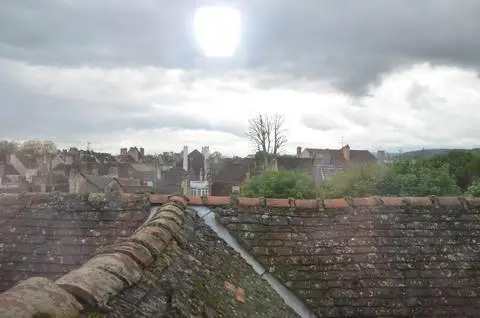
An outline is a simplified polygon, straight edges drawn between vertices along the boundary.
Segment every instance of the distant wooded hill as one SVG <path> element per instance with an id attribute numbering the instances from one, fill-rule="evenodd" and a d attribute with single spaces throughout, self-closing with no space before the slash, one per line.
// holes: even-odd
<path id="1" fill-rule="evenodd" d="M 417 157 L 432 157 L 436 155 L 443 154 L 445 154 L 451 151 L 463 151 L 480 152 L 480 148 L 466 149 L 457 149 L 453 148 L 451 149 L 442 148 L 438 149 L 425 149 L 406 152 L 402 153 L 402 158 Z"/>

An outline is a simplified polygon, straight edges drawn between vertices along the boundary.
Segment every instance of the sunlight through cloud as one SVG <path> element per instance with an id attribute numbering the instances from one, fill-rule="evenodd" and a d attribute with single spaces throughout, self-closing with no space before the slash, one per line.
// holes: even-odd
<path id="1" fill-rule="evenodd" d="M 196 39 L 198 44 L 206 56 L 214 58 L 223 57 L 230 57 L 234 55 L 239 44 L 241 29 L 241 17 L 240 13 L 237 9 L 230 7 L 217 6 L 213 7 L 204 7 L 197 9 L 194 18 L 194 30 Z"/>

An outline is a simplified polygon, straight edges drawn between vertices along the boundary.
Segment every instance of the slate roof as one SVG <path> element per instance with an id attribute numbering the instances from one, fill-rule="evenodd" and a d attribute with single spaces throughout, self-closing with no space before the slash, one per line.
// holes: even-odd
<path id="1" fill-rule="evenodd" d="M 4 175 L 20 175 L 20 173 L 16 170 L 14 166 L 10 164 L 5 164 L 4 167 Z"/>
<path id="2" fill-rule="evenodd" d="M 182 167 L 174 167 L 166 171 L 162 171 L 162 176 L 161 180 L 157 183 L 157 188 L 160 193 L 168 194 L 181 192 L 181 185 L 185 175 L 185 172 Z"/>
<path id="3" fill-rule="evenodd" d="M 50 250 L 42 259 L 36 253 L 24 252 L 33 245 L 52 244 L 50 248 L 63 248 L 67 238 L 59 245 L 50 235 L 62 237 L 59 231 L 67 223 L 70 230 L 77 229 L 85 217 L 89 217 L 92 225 L 103 229 L 106 237 L 115 237 L 111 225 L 123 220 L 125 224 L 130 224 L 134 214 L 123 214 L 135 208 L 145 214 L 151 204 L 165 204 L 144 224 L 137 226 L 123 238 L 96 251 L 93 257 L 89 254 L 83 256 L 82 266 L 59 278 L 35 270 L 30 274 L 45 276 L 51 279 L 30 278 L 0 295 L 0 317 L 20 317 L 24 314 L 41 313 L 73 318 L 78 312 L 109 317 L 296 317 L 268 285 L 230 248 L 194 214 L 185 208 L 185 203 L 215 207 L 216 218 L 275 276 L 306 302 L 318 316 L 339 317 L 381 316 L 386 317 L 480 317 L 480 246 L 477 242 L 480 238 L 480 198 L 446 197 L 401 198 L 391 197 L 354 198 L 327 200 L 307 200 L 217 197 L 182 197 L 121 195 L 119 199 L 105 195 L 67 196 L 36 195 L 0 196 L 2 231 L 2 250 L 11 249 L 5 255 L 31 266 L 41 260 L 50 266 L 58 263 Z M 72 246 L 65 251 L 80 251 L 83 232 L 72 239 L 77 248 Z M 108 225 L 98 221 L 116 215 L 116 220 Z M 70 211 L 70 224 L 61 219 L 65 210 Z M 4 264 L 16 262 L 4 259 L 0 270 L 5 270 Z M 103 235 L 93 235 L 94 239 L 102 243 Z M 29 217 L 36 221 L 27 231 Z M 14 273 L 1 273 L 2 280 Z M 68 261 L 68 254 L 63 254 L 63 262 Z M 46 217 L 50 223 L 39 222 Z M 77 216 L 77 210 L 87 213 Z"/>
<path id="4" fill-rule="evenodd" d="M 212 176 L 213 182 L 231 182 L 238 183 L 242 182 L 250 171 L 250 161 L 247 159 L 235 160 L 231 158 L 223 158 L 220 162 L 216 164 L 212 164 L 212 168 L 214 171 L 214 175 Z"/>
<path id="5" fill-rule="evenodd" d="M 103 246 L 92 254 L 83 255 L 83 265 L 59 277 L 39 270 L 31 272 L 32 276 L 40 275 L 48 278 L 31 277 L 0 294 L 0 317 L 23 317 L 29 316 L 76 317 L 80 313 L 97 317 L 298 317 L 257 273 L 234 251 L 229 247 L 191 211 L 185 209 L 185 197 L 172 197 L 154 213 L 152 218 L 135 230 L 132 235 Z M 20 207 L 21 211 L 29 213 L 29 218 L 50 217 L 49 222 L 57 225 L 62 209 L 67 210 L 72 206 L 72 199 L 82 196 L 56 197 L 52 195 L 30 195 L 25 197 L 7 196 L 0 197 L 4 206 L 11 207 L 1 213 L 2 218 L 8 213 L 10 221 L 22 224 L 16 215 L 19 202 L 31 208 Z M 143 206 L 142 196 L 121 195 L 120 205 L 110 206 L 115 200 L 104 195 L 83 196 L 83 206 L 76 206 L 82 211 L 89 205 L 97 211 L 115 211 L 120 220 L 131 221 L 123 212 L 134 206 Z M 36 264 L 36 253 L 27 254 L 25 244 L 35 244 L 39 247 L 51 239 L 41 240 L 43 234 L 39 234 L 28 240 L 24 234 L 15 238 L 9 230 L 8 240 L 24 239 L 24 243 L 11 245 L 9 249 L 17 249 L 21 245 L 26 257 L 31 257 L 24 264 Z M 81 251 L 82 243 L 81 236 L 64 236 L 62 244 L 54 243 L 52 247 L 75 253 Z M 52 216 L 47 210 L 42 213 L 41 207 L 48 206 L 48 201 L 56 207 L 56 215 Z M 104 234 L 82 238 L 106 243 Z M 89 226 L 103 227 L 105 235 L 112 228 L 97 221 Z M 85 215 L 71 214 L 71 221 L 84 222 Z M 46 224 L 37 223 L 30 227 L 43 233 Z M 102 217 L 102 212 L 85 212 L 91 217 Z M 9 257 L 24 259 L 13 250 Z M 62 264 L 57 256 L 50 266 Z M 57 228 L 48 234 L 56 236 L 61 228 Z M 42 259 L 46 261 L 53 256 L 48 252 Z M 72 224 L 66 229 L 73 231 L 78 227 Z M 63 262 L 67 261 L 67 254 L 63 254 Z M 65 247 L 68 239 L 73 245 Z M 9 277 L 3 273 L 0 277 Z"/>
<path id="6" fill-rule="evenodd" d="M 105 176 L 89 175 L 85 175 L 85 177 L 88 181 L 94 185 L 101 191 L 103 191 L 103 190 L 114 178 L 109 176 Z"/>
<path id="7" fill-rule="evenodd" d="M 34 169 L 38 168 L 37 162 L 35 156 L 31 156 L 25 153 L 21 152 L 16 152 L 15 155 L 20 162 L 22 163 L 25 168 L 30 169 Z"/>
<path id="8" fill-rule="evenodd" d="M 0 195 L 0 293 L 24 279 L 38 275 L 54 280 L 80 265 L 100 246 L 113 243 L 116 239 L 130 235 L 146 218 L 148 214 L 148 204 L 141 202 L 134 204 L 116 203 L 102 194 L 29 193 L 20 195 Z"/>
<path id="9" fill-rule="evenodd" d="M 346 161 L 342 149 L 327 149 L 305 148 L 315 157 L 321 156 L 322 158 L 321 164 L 327 165 L 344 166 L 346 165 Z M 365 163 L 372 162 L 376 161 L 376 157 L 371 153 L 367 150 L 354 150 L 350 149 L 350 163 Z"/>
<path id="10" fill-rule="evenodd" d="M 139 172 L 147 172 L 154 171 L 155 169 L 155 167 L 153 165 L 144 163 L 133 163 L 131 165 L 133 169 Z"/>
<path id="11" fill-rule="evenodd" d="M 277 159 L 277 164 L 279 169 L 292 170 L 305 170 L 309 172 L 311 172 L 313 163 L 313 159 L 309 158 L 298 158 L 294 156 L 279 156 Z"/>
<path id="12" fill-rule="evenodd" d="M 480 200 L 459 198 L 401 198 L 386 197 L 382 198 L 341 199 L 320 201 L 312 200 L 280 200 L 240 199 L 231 208 L 217 209 L 218 218 L 243 245 L 274 275 L 308 303 L 319 317 L 410 317 L 414 316 L 431 317 L 480 317 L 480 311 L 480 224 Z"/>

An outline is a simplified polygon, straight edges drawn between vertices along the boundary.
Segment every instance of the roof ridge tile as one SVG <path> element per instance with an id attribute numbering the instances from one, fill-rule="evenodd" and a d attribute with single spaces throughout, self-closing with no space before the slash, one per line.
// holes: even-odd
<path id="1" fill-rule="evenodd" d="M 34 316 L 41 313 L 54 316 L 71 317 L 77 316 L 82 309 L 95 308 L 106 308 L 108 302 L 125 288 L 135 284 L 140 280 L 146 267 L 151 265 L 156 257 L 161 255 L 170 242 L 183 227 L 188 198 L 180 196 L 168 196 L 164 205 L 157 210 L 152 219 L 141 226 L 129 237 L 121 240 L 107 247 L 102 248 L 82 265 L 61 277 L 54 282 L 44 278 L 32 277 L 18 284 L 0 295 L 0 307 L 11 306 L 5 310 L 0 310 L 0 318 L 7 317 Z M 147 198 L 143 195 L 121 195 L 121 202 L 141 201 Z M 26 287 L 30 286 L 29 297 L 23 301 L 22 292 Z M 63 303 L 63 311 L 59 314 L 58 308 L 60 303 Z M 29 304 L 41 304 L 43 299 L 46 303 L 43 307 Z"/>
<path id="2" fill-rule="evenodd" d="M 338 208 L 361 207 L 386 206 L 396 207 L 405 206 L 431 207 L 435 206 L 444 207 L 463 205 L 467 205 L 471 207 L 480 207 L 480 198 L 475 197 L 455 196 L 435 196 L 413 197 L 404 196 L 400 197 L 388 196 L 351 197 L 331 199 L 321 199 L 269 198 L 258 197 L 258 198 L 247 197 L 215 196 L 202 197 L 196 196 L 187 196 L 189 205 L 212 206 L 251 206 L 281 208 L 289 208 L 312 209 L 317 210 L 322 207 L 327 209 Z M 149 200 L 150 204 L 162 204 L 166 202 L 166 196 L 150 195 Z"/>

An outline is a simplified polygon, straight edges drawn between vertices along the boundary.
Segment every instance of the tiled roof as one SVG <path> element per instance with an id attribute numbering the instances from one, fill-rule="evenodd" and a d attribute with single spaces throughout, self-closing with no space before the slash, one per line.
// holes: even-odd
<path id="1" fill-rule="evenodd" d="M 132 179 L 128 178 L 115 178 L 119 183 L 122 186 L 136 186 L 136 182 Z"/>
<path id="2" fill-rule="evenodd" d="M 0 262 L 0 292 L 5 290 L 21 280 L 38 275 L 54 279 L 82 264 L 100 246 L 113 243 L 116 239 L 130 235 L 148 215 L 148 206 L 142 203 L 134 205 L 125 203 L 111 206 L 113 202 L 107 201 L 105 195 L 89 194 L 32 193 L 18 196 L 0 195 Z M 120 213 L 117 208 L 122 208 Z"/>
<path id="3" fill-rule="evenodd" d="M 136 171 L 143 172 L 148 172 L 156 170 L 154 166 L 150 164 L 140 163 L 133 163 L 132 166 Z"/>
<path id="4" fill-rule="evenodd" d="M 374 197 L 370 198 L 326 200 L 284 200 L 240 199 L 232 205 L 217 210 L 217 219 L 273 274 L 310 305 L 318 317 L 410 317 L 414 316 L 435 317 L 480 317 L 480 283 L 476 279 L 480 274 L 480 246 L 478 242 L 480 235 L 480 200 L 453 197 L 441 198 L 414 198 Z"/>
<path id="5" fill-rule="evenodd" d="M 33 169 L 38 168 L 36 158 L 35 156 L 31 156 L 25 153 L 21 152 L 16 152 L 15 155 L 20 162 L 22 163 L 25 168 L 29 169 Z"/>
<path id="6" fill-rule="evenodd" d="M 1 272 L 11 264 L 25 264 L 26 271 L 52 279 L 29 279 L 0 295 L 0 317 L 19 317 L 41 313 L 72 318 L 80 312 L 111 317 L 289 317 L 296 316 L 243 260 L 197 217 L 186 208 L 184 204 L 216 207 L 216 217 L 269 271 L 309 304 L 318 316 L 343 317 L 379 316 L 478 317 L 480 313 L 480 284 L 476 278 L 480 275 L 480 218 L 480 198 L 448 197 L 427 197 L 413 198 L 381 197 L 309 200 L 221 197 L 183 197 L 122 195 L 118 202 L 104 195 L 53 197 L 49 195 L 0 196 L 0 216 L 3 226 L 0 249 L 17 262 L 2 258 Z M 64 249 L 70 253 L 80 253 L 83 240 L 93 242 L 118 235 L 108 231 L 117 229 L 99 221 L 112 215 L 130 225 L 133 215 L 125 212 L 140 204 L 144 220 L 149 204 L 165 204 L 130 236 L 97 250 L 94 257 L 83 256 L 82 266 L 53 281 L 58 276 L 49 274 L 49 266 L 63 266 L 70 261 L 68 252 L 58 257 L 50 248 Z M 90 236 L 78 226 L 86 217 L 104 234 Z M 12 277 L 21 270 L 14 269 L 8 273 L 0 272 L 3 280 Z M 78 230 L 73 238 L 62 231 L 63 225 L 70 231 Z M 64 209 L 70 212 L 70 223 L 62 219 Z M 52 244 L 45 254 L 40 253 L 42 244 Z M 63 239 L 60 245 L 48 234 Z M 68 240 L 76 246 L 64 247 Z M 48 218 L 48 223 L 42 222 L 42 218 Z"/>
<path id="7" fill-rule="evenodd" d="M 157 210 L 147 222 L 139 227 L 131 236 L 101 248 L 81 266 L 67 273 L 54 281 L 46 278 L 29 278 L 0 295 L 0 317 L 30 317 L 34 316 L 75 317 L 79 314 L 108 317 L 298 317 L 260 276 L 235 252 L 222 241 L 193 212 L 185 210 L 185 197 L 170 197 L 165 204 Z M 95 195 L 88 204 L 101 211 L 108 202 L 106 195 Z M 122 207 L 135 206 L 144 196 L 122 195 Z M 33 204 L 32 208 L 46 205 L 47 195 L 43 201 L 35 197 L 25 198 L 27 206 Z M 16 196 L 2 197 L 3 206 L 10 206 L 19 200 Z M 69 207 L 68 198 L 57 198 L 52 201 Z M 115 211 L 127 222 L 131 221 L 114 206 L 111 211 Z M 38 236 L 28 242 L 40 245 L 44 242 Z M 71 246 L 67 250 L 80 250 L 81 240 L 74 241 L 78 248 Z M 71 220 L 82 220 L 84 217 L 73 214 Z M 37 224 L 34 228 L 42 233 L 43 226 Z M 65 242 L 54 246 L 67 249 Z M 50 265 L 61 263 L 58 256 Z M 103 212 L 90 212 L 100 218 Z M 56 221 L 59 216 L 54 216 L 51 221 Z M 103 236 L 93 236 L 100 241 Z M 47 252 L 45 259 L 53 256 Z M 113 228 L 104 225 L 104 230 Z M 31 214 L 36 217 L 38 210 Z"/>
<path id="8" fill-rule="evenodd" d="M 20 173 L 16 170 L 14 166 L 10 164 L 5 164 L 4 167 L 4 175 L 8 176 L 9 175 L 20 175 Z"/>
<path id="9" fill-rule="evenodd" d="M 313 162 L 314 161 L 310 158 L 299 158 L 292 156 L 279 156 L 277 159 L 277 164 L 279 168 L 279 169 L 294 170 L 306 170 L 310 172 L 312 168 Z"/>
<path id="10" fill-rule="evenodd" d="M 166 194 L 171 193 L 175 193 L 181 191 L 181 185 L 185 175 L 185 171 L 180 167 L 174 167 L 170 169 L 162 172 L 162 177 L 157 186 L 160 192 Z"/>
<path id="11" fill-rule="evenodd" d="M 345 165 L 345 160 L 344 155 L 342 149 L 324 149 L 306 148 L 314 157 L 321 156 L 322 158 L 321 164 L 328 165 Z M 376 157 L 371 153 L 367 150 L 349 150 L 350 154 L 350 161 L 353 163 L 363 163 L 372 162 L 376 161 Z"/>
<path id="12" fill-rule="evenodd" d="M 228 182 L 235 182 L 239 183 L 244 180 L 248 172 L 250 172 L 249 161 L 244 159 L 240 161 L 235 161 L 230 158 L 222 159 L 220 163 L 212 165 L 215 172 L 213 177 L 213 181 Z"/>
<path id="13" fill-rule="evenodd" d="M 109 176 L 105 176 L 89 175 L 85 175 L 86 179 L 94 185 L 101 191 L 113 180 L 114 180 L 114 178 Z"/>

